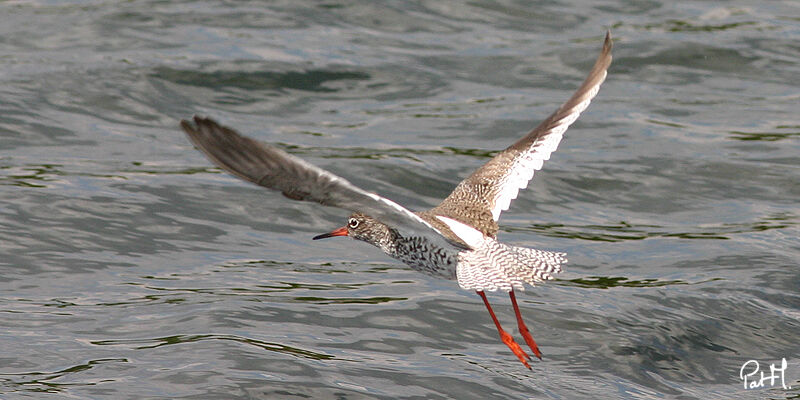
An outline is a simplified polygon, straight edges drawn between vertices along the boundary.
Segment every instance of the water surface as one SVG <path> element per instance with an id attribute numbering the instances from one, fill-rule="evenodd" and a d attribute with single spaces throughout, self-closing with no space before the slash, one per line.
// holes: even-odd
<path id="1" fill-rule="evenodd" d="M 800 121 L 797 116 L 800 93 L 800 8 L 790 2 L 604 2 L 400 2 L 138 2 L 29 1 L 0 3 L 0 331 L 0 398 L 269 398 L 294 399 L 679 398 L 683 399 L 792 398 L 800 396 L 800 211 Z M 241 182 L 212 167 L 178 130 L 178 121 L 196 113 L 212 116 L 246 134 L 270 142 L 415 210 L 434 206 L 467 174 L 525 133 L 570 96 L 590 69 L 608 27 L 615 37 L 614 61 L 598 98 L 567 133 L 558 150 L 502 217 L 500 239 L 506 243 L 568 252 L 570 261 L 558 279 L 517 295 L 524 315 L 545 357 L 526 371 L 501 342 L 479 298 L 449 282 L 424 277 L 365 244 L 343 239 L 313 242 L 310 237 L 344 224 L 348 212 L 295 201 Z M 746 360 L 759 360 L 763 369 L 786 358 L 785 384 L 746 391 L 738 375 Z M 513 312 L 505 295 L 489 296 L 505 327 L 516 335 Z"/>

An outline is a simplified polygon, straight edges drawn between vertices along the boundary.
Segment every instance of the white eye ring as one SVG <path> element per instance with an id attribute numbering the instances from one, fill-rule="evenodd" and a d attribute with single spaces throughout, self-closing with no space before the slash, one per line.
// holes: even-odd
<path id="1" fill-rule="evenodd" d="M 359 225 L 359 221 L 355 218 L 350 218 L 348 222 L 348 225 L 350 229 L 356 229 Z"/>

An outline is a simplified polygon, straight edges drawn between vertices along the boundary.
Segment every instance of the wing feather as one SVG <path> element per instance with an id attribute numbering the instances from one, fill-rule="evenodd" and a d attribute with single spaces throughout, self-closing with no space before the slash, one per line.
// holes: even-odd
<path id="1" fill-rule="evenodd" d="M 597 93 L 607 74 L 607 70 L 612 60 L 611 53 L 612 43 L 609 31 L 605 38 L 603 48 L 588 76 L 573 96 L 528 134 L 490 160 L 459 184 L 447 198 L 432 211 L 456 218 L 466 215 L 461 221 L 476 227 L 489 236 L 494 236 L 498 230 L 496 222 L 503 211 L 508 209 L 512 200 L 516 198 L 520 190 L 526 188 L 535 171 L 540 170 L 544 163 L 557 148 L 566 130 L 588 106 Z"/>
<path id="2" fill-rule="evenodd" d="M 181 120 L 181 126 L 191 141 L 216 165 L 237 177 L 264 187 L 280 191 L 287 197 L 296 200 L 309 201 L 366 214 L 396 229 L 404 236 L 423 236 L 442 247 L 464 249 L 464 245 L 448 239 L 438 230 L 409 210 L 390 200 L 357 187 L 345 179 L 324 170 L 274 147 L 241 135 L 232 129 L 219 125 L 213 119 L 195 116 L 194 123 L 185 120 Z"/>

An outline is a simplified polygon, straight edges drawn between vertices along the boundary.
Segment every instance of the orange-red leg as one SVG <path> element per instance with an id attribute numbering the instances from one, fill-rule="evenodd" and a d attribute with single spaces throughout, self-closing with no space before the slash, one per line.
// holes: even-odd
<path id="1" fill-rule="evenodd" d="M 502 328 L 485 295 L 484 291 L 475 291 L 481 297 L 493 320 L 500 335 L 501 339 L 518 358 L 528 369 L 532 369 L 527 361 L 530 358 L 514 340 L 513 337 L 504 330 Z"/>
<path id="2" fill-rule="evenodd" d="M 515 293 L 512 289 L 509 293 L 510 297 L 516 316 L 518 324 L 518 328 L 520 333 L 534 354 L 537 358 L 542 359 L 541 353 L 537 345 L 531 335 L 523 320 L 515 297 Z"/>

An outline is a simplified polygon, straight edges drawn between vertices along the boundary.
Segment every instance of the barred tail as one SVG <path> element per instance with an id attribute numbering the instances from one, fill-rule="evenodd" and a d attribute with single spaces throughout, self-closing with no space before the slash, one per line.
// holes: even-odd
<path id="1" fill-rule="evenodd" d="M 537 283 L 552 279 L 554 274 L 560 273 L 562 269 L 561 265 L 567 263 L 566 253 L 541 250 L 522 247 L 508 246 L 509 250 L 515 257 L 518 262 L 505 266 L 505 271 L 508 275 L 517 277 L 532 286 Z M 520 289 L 524 289 L 520 286 L 514 285 Z"/>
<path id="2" fill-rule="evenodd" d="M 479 246 L 470 251 L 464 251 L 459 254 L 459 262 L 457 268 L 457 279 L 460 286 L 466 290 L 493 291 L 500 289 L 508 292 L 513 289 L 524 290 L 524 283 L 532 285 L 552 278 L 552 274 L 561 272 L 561 265 L 567 262 L 566 253 L 546 251 L 521 247 L 510 246 L 499 243 L 492 239 L 487 239 Z"/>

